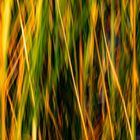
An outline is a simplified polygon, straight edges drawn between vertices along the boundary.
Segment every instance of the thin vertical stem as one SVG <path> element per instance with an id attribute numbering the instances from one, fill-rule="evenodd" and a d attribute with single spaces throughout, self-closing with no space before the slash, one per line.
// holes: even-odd
<path id="1" fill-rule="evenodd" d="M 111 48 L 110 49 L 111 59 L 114 66 L 115 68 L 114 61 L 114 52 L 115 42 L 114 44 L 115 40 L 115 34 L 114 23 L 115 19 L 114 21 L 115 16 L 115 12 L 114 7 L 115 9 L 115 5 L 114 2 L 115 4 L 114 0 L 112 0 L 111 3 L 111 47 L 110 45 Z M 111 113 L 115 112 L 114 108 L 115 109 L 114 105 L 115 103 L 115 96 L 114 91 L 115 93 L 113 85 L 114 86 L 113 84 L 114 82 L 114 76 L 112 70 L 111 73 L 111 82 L 112 80 L 111 89 L 111 98 L 112 102 L 111 100 L 113 112 Z M 115 117 L 114 113 L 113 115 L 113 119 Z"/>
<path id="2" fill-rule="evenodd" d="M 133 26 L 132 24 L 133 28 L 132 26 L 133 41 L 133 66 L 132 81 L 132 132 L 133 140 L 137 139 L 136 138 L 136 91 L 137 77 L 136 62 L 136 0 L 133 0 L 133 2 L 131 1 L 130 5 L 132 2 L 133 4 L 132 3 L 133 7 L 133 17 L 130 18 L 132 18 Z"/>

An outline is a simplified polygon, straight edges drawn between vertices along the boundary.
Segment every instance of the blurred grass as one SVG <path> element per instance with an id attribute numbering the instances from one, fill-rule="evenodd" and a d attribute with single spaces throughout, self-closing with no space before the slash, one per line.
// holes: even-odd
<path id="1" fill-rule="evenodd" d="M 30 1 L 26 0 L 1 0 L 0 3 L 0 139 L 4 140 L 7 139 L 15 140 L 26 139 L 40 140 L 49 139 L 70 139 L 74 140 L 81 139 L 92 139 L 96 140 L 101 139 L 105 140 L 114 139 L 127 139 L 135 140 L 137 137 L 137 128 L 140 123 L 140 87 L 139 82 L 140 72 L 140 0 L 105 1 L 99 0 L 76 0 L 51 0 L 47 1 L 43 0 Z"/>

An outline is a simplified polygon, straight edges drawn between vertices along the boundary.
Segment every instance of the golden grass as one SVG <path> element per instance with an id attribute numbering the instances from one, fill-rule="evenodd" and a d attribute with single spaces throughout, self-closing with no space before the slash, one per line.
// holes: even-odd
<path id="1" fill-rule="evenodd" d="M 140 33 L 139 21 L 140 13 L 140 2 L 137 0 L 107 1 L 87 0 L 89 1 L 59 0 L 51 0 L 47 1 L 43 0 L 30 1 L 26 0 L 1 0 L 0 3 L 0 139 L 4 140 L 9 139 L 13 140 L 30 139 L 37 140 L 50 139 L 87 139 L 91 139 L 95 140 L 102 139 L 128 139 L 135 140 L 137 136 L 137 127 L 140 122 L 140 106 L 139 102 L 140 96 L 139 76 L 140 64 L 140 41 L 139 37 Z"/>

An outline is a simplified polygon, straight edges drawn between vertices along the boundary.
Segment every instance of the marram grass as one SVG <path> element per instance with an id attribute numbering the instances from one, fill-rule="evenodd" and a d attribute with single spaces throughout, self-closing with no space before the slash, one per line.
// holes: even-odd
<path id="1" fill-rule="evenodd" d="M 1 0 L 0 3 L 0 139 L 5 140 L 26 140 L 30 139 L 35 140 L 61 140 L 65 139 L 80 140 L 96 140 L 100 139 L 105 140 L 134 140 L 140 138 L 140 86 L 139 82 L 140 74 L 140 0 L 122 0 L 118 1 L 112 0 L 32 0 Z"/>

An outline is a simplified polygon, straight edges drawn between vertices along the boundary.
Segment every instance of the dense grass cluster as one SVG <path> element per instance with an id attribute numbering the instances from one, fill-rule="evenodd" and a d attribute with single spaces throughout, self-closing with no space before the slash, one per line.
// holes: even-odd
<path id="1" fill-rule="evenodd" d="M 140 86 L 139 82 L 140 76 L 140 0 L 1 0 L 0 3 L 0 139 L 31 140 L 56 140 L 62 139 L 79 140 L 96 140 L 100 139 L 105 140 L 117 140 L 121 139 L 128 140 L 136 140 L 137 128 L 140 122 Z"/>

